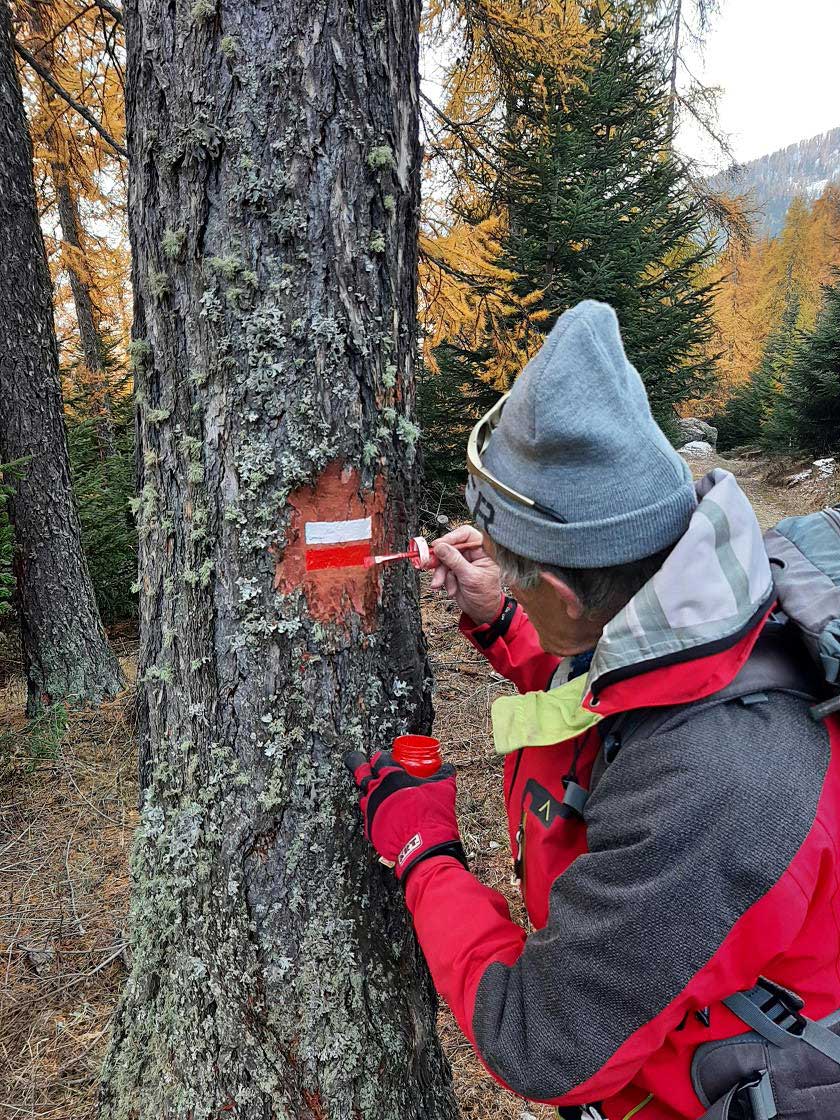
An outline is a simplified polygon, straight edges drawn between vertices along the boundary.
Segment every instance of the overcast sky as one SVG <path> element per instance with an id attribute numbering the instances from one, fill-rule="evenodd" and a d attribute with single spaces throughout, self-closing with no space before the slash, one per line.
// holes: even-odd
<path id="1" fill-rule="evenodd" d="M 840 0 L 720 0 L 721 13 L 716 16 L 703 59 L 692 58 L 690 66 L 706 83 L 723 87 L 719 104 L 721 128 L 730 135 L 736 159 L 744 162 L 840 125 Z M 690 154 L 720 163 L 690 125 L 682 129 L 681 142 Z"/>

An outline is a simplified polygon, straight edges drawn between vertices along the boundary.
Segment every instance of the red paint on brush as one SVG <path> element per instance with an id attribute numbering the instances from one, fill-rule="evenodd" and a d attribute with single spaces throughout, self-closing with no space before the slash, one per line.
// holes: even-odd
<path id="1" fill-rule="evenodd" d="M 306 571 L 312 571 L 343 568 L 368 567 L 367 562 L 370 558 L 370 541 L 341 544 L 306 549 Z"/>

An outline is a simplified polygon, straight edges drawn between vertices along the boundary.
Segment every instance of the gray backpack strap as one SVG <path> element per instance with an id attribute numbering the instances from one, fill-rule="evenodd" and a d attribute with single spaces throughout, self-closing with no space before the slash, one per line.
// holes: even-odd
<path id="1" fill-rule="evenodd" d="M 829 1024 L 836 1022 L 840 1013 L 836 1013 L 823 1022 L 814 1021 L 801 1014 L 803 1003 L 796 994 L 762 977 L 758 984 L 748 991 L 740 992 L 722 1000 L 729 1010 L 769 1042 L 777 1046 L 784 1047 L 804 1043 L 840 1065 L 840 1036 L 829 1029 Z"/>
<path id="2" fill-rule="evenodd" d="M 696 1049 L 691 1066 L 693 1087 L 700 1101 L 708 1107 L 701 1120 L 784 1120 L 795 1116 L 804 1120 L 824 1120 L 840 1114 L 840 1033 L 840 1009 L 817 1023 L 802 1014 L 803 1001 L 794 993 L 762 976 L 755 987 L 723 999 L 724 1004 L 751 1030 L 744 1034 L 703 1044 Z"/>
<path id="3" fill-rule="evenodd" d="M 750 1120 L 775 1120 L 778 1114 L 770 1077 L 767 1071 L 762 1070 L 753 1077 L 740 1082 L 734 1086 L 722 1097 L 717 1100 L 702 1116 L 700 1120 L 743 1120 L 745 1107 L 749 1109 Z"/>
<path id="4" fill-rule="evenodd" d="M 824 684 L 832 693 L 833 704 L 819 705 L 813 716 L 819 719 L 840 710 L 840 507 L 832 507 L 808 515 L 786 518 L 765 534 L 765 545 L 773 574 L 774 586 L 780 606 L 797 630 L 808 653 L 820 671 Z"/>

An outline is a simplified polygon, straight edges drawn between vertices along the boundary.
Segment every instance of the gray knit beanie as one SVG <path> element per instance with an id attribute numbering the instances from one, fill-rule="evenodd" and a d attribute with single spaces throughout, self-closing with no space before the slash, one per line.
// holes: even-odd
<path id="1" fill-rule="evenodd" d="M 508 486 L 562 516 L 562 524 L 505 497 L 486 482 L 470 477 L 466 498 L 476 523 L 495 541 L 519 555 L 543 563 L 572 568 L 608 567 L 641 559 L 672 545 L 684 533 L 697 501 L 690 471 L 653 419 L 642 380 L 625 355 L 616 314 L 610 306 L 587 299 L 565 312 L 515 383 L 482 460 L 488 472 Z"/>

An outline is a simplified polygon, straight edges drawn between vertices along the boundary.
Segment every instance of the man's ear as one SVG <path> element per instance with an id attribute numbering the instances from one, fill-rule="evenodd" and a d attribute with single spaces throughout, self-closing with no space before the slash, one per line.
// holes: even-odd
<path id="1" fill-rule="evenodd" d="M 577 595 L 562 579 L 550 572 L 541 570 L 540 575 L 542 580 L 554 590 L 564 603 L 568 616 L 575 620 L 582 618 L 585 613 L 585 609 Z"/>

